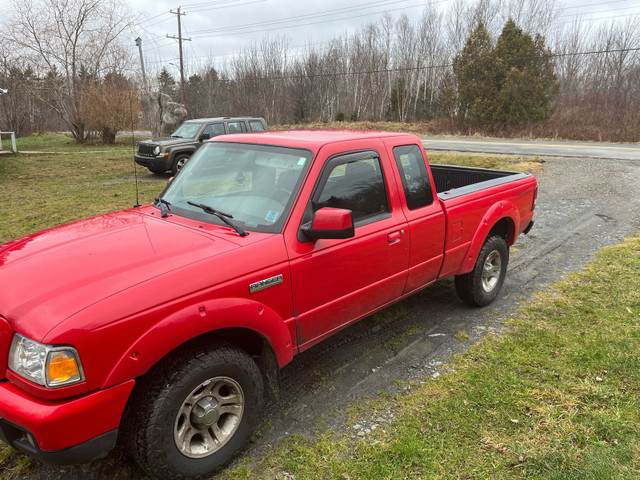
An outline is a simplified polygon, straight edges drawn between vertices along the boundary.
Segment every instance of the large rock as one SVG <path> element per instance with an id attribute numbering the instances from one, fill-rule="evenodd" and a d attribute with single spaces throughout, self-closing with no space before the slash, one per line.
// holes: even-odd
<path id="1" fill-rule="evenodd" d="M 170 135 L 175 129 L 179 125 L 187 118 L 187 110 L 181 105 L 171 100 L 169 96 L 159 92 L 145 91 L 141 91 L 139 97 L 142 108 L 154 138 L 166 136 Z"/>

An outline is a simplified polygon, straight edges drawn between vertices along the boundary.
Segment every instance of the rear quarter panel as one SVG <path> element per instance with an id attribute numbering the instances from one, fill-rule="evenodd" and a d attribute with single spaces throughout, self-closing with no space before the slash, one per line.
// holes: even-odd
<path id="1" fill-rule="evenodd" d="M 532 175 L 518 180 L 442 201 L 447 219 L 447 228 L 445 242 L 445 259 L 439 277 L 468 273 L 472 270 L 483 243 L 493 227 L 502 219 L 508 218 L 507 245 L 511 245 L 516 241 L 517 237 L 528 225 L 531 220 L 536 180 Z"/>

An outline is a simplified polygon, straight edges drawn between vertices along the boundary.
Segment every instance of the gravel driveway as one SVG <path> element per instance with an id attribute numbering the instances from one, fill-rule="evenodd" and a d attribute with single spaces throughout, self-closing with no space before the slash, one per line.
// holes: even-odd
<path id="1" fill-rule="evenodd" d="M 581 158 L 550 158 L 546 159 L 545 171 L 538 176 L 540 188 L 534 227 L 528 236 L 521 236 L 513 249 L 506 282 L 498 299 L 485 309 L 473 309 L 465 306 L 457 299 L 451 280 L 442 281 L 378 316 L 364 320 L 300 355 L 282 371 L 282 402 L 267 407 L 266 420 L 258 431 L 259 440 L 247 449 L 244 458 L 251 461 L 269 453 L 269 446 L 293 433 L 305 434 L 316 429 L 321 418 L 323 428 L 348 432 L 355 437 L 366 437 L 368 430 L 389 419 L 365 417 L 354 426 L 344 426 L 344 408 L 347 403 L 384 392 L 392 393 L 407 387 L 397 383 L 440 374 L 441 365 L 454 353 L 460 351 L 488 332 L 499 331 L 503 319 L 512 314 L 519 302 L 570 272 L 582 268 L 594 252 L 604 246 L 619 243 L 623 237 L 640 230 L 640 160 L 605 160 Z M 107 459 L 88 466 L 68 467 L 37 466 L 28 479 L 58 479 L 142 478 L 135 466 L 116 452 Z M 118 477 L 113 477 L 114 465 L 127 466 Z"/>

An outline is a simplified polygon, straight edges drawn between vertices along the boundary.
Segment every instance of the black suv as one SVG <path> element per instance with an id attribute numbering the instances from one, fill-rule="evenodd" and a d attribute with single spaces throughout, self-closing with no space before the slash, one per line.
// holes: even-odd
<path id="1" fill-rule="evenodd" d="M 186 121 L 179 126 L 172 134 L 170 138 L 163 138 L 140 141 L 137 145 L 137 151 L 134 156 L 135 162 L 147 168 L 154 173 L 162 173 L 170 169 L 174 175 L 182 168 L 191 155 L 203 141 L 224 134 L 266 131 L 268 127 L 264 119 L 259 117 L 213 117 L 215 118 L 194 119 Z"/>

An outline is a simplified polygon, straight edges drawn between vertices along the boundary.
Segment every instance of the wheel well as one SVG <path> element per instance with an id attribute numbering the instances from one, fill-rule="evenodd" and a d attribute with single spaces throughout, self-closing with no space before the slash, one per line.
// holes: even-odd
<path id="1" fill-rule="evenodd" d="M 271 400 L 275 400 L 279 398 L 280 390 L 280 375 L 277 357 L 273 349 L 267 340 L 261 335 L 252 330 L 243 328 L 228 328 L 207 333 L 190 340 L 176 348 L 164 357 L 157 363 L 160 363 L 168 356 L 180 351 L 191 348 L 195 345 L 212 345 L 218 343 L 222 343 L 234 346 L 244 351 L 254 359 L 262 374 L 267 398 Z M 157 364 L 149 371 L 153 371 Z"/>
<path id="2" fill-rule="evenodd" d="M 498 221 L 493 227 L 487 236 L 488 237 L 496 234 L 502 236 L 505 240 L 508 245 L 512 245 L 514 241 L 515 235 L 515 226 L 513 221 L 510 217 L 505 217 Z"/>

